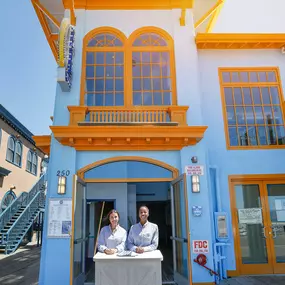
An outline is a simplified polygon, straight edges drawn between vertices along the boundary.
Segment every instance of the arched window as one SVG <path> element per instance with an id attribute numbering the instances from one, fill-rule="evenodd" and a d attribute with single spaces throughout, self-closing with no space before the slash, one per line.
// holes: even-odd
<path id="1" fill-rule="evenodd" d="M 162 34 L 158 32 L 153 32 L 151 28 L 146 30 L 142 29 L 139 33 L 135 32 L 132 42 L 132 97 L 133 105 L 169 105 L 176 104 L 174 97 L 175 87 L 173 69 L 174 71 L 173 54 L 173 45 L 170 36 Z"/>
<path id="2" fill-rule="evenodd" d="M 101 28 L 98 32 L 94 31 L 85 38 L 84 42 L 85 48 L 83 60 L 84 96 L 84 104 L 88 106 L 124 106 L 125 76 L 125 68 L 124 64 L 125 60 L 124 45 L 124 38 L 118 32 L 110 30 L 103 31 Z"/>
<path id="3" fill-rule="evenodd" d="M 14 163 L 15 151 L 15 141 L 13 137 L 9 137 L 8 141 L 7 152 L 6 157 L 7 161 L 12 162 L 10 163 Z"/>
<path id="4" fill-rule="evenodd" d="M 26 170 L 31 173 L 35 175 L 37 175 L 37 165 L 38 157 L 36 153 L 31 151 L 31 149 L 28 153 L 27 157 L 27 161 Z"/>
<path id="5" fill-rule="evenodd" d="M 18 140 L 16 143 L 15 151 L 15 155 L 14 162 L 17 166 L 21 166 L 22 158 L 22 145 Z"/>

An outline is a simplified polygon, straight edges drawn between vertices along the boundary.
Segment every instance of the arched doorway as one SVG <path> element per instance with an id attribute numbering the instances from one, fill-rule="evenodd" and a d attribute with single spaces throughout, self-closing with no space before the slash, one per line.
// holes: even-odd
<path id="1" fill-rule="evenodd" d="M 188 210 L 188 202 L 185 175 L 179 176 L 179 170 L 169 164 L 150 158 L 135 156 L 121 156 L 101 160 L 90 164 L 78 170 L 74 178 L 73 201 L 74 206 L 72 243 L 74 244 L 71 254 L 72 285 L 84 284 L 84 279 L 94 283 L 94 271 L 93 256 L 96 252 L 96 242 L 103 219 L 107 212 L 106 208 L 116 208 L 120 214 L 120 225 L 127 229 L 133 224 L 137 222 L 137 211 L 140 205 L 147 205 L 150 210 L 150 221 L 158 224 L 160 231 L 160 249 L 165 257 L 165 264 L 163 273 L 165 284 L 175 283 L 181 276 L 179 285 L 190 284 L 191 280 L 190 259 L 190 250 Z M 77 232 L 83 233 L 78 237 Z M 84 206 L 81 205 L 84 199 Z"/>

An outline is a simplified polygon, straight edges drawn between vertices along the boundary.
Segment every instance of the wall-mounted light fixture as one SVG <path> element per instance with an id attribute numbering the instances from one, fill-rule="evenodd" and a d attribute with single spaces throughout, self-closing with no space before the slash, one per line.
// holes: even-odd
<path id="1" fill-rule="evenodd" d="M 66 176 L 59 176 L 58 179 L 58 194 L 62 195 L 66 194 Z"/>
<path id="2" fill-rule="evenodd" d="M 199 176 L 197 175 L 192 175 L 192 192 L 195 193 L 200 193 L 200 185 Z"/>

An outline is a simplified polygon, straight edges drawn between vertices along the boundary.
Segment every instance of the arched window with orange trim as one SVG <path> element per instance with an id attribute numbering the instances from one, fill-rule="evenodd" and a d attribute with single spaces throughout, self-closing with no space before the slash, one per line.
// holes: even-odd
<path id="1" fill-rule="evenodd" d="M 91 106 L 124 106 L 124 101 L 125 81 L 124 70 L 125 55 L 124 48 L 125 50 L 124 38 L 117 33 L 112 31 L 112 29 L 105 31 L 101 29 L 93 31 L 86 36 L 84 40 L 84 45 L 83 66 L 84 90 L 84 105 Z"/>
<path id="2" fill-rule="evenodd" d="M 169 105 L 176 104 L 176 97 L 174 67 L 174 55 L 172 38 L 165 32 L 161 32 L 157 28 L 149 28 L 141 29 L 134 34 L 131 38 L 132 66 L 132 99 L 133 105 L 140 105 L 144 106 L 151 105 Z"/>

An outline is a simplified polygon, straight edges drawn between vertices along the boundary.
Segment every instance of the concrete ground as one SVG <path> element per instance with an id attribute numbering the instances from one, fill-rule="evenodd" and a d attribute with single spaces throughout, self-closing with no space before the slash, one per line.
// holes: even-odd
<path id="1" fill-rule="evenodd" d="M 37 247 L 35 243 L 32 242 L 24 247 L 20 247 L 16 252 L 10 255 L 5 255 L 2 253 L 0 253 L 0 285 L 38 285 L 38 279 L 40 259 L 40 247 Z"/>
<path id="2" fill-rule="evenodd" d="M 40 247 L 36 247 L 36 242 L 32 242 L 24 247 L 19 248 L 16 252 L 10 255 L 5 255 L 2 253 L 0 253 L 0 285 L 38 285 L 38 279 L 40 259 Z M 285 285 L 285 275 L 281 276 L 249 276 L 233 278 L 224 281 L 219 284 L 224 285 Z"/>
<path id="3" fill-rule="evenodd" d="M 276 276 L 248 276 L 233 278 L 221 282 L 221 285 L 285 285 L 285 276 L 281 276 L 280 275 Z"/>

